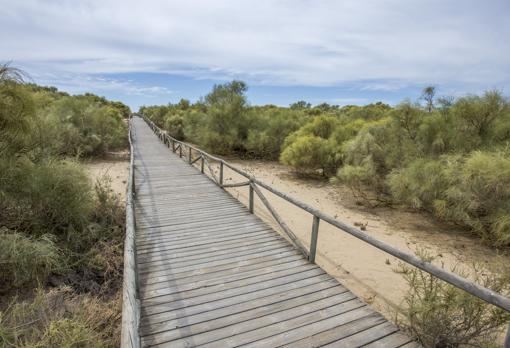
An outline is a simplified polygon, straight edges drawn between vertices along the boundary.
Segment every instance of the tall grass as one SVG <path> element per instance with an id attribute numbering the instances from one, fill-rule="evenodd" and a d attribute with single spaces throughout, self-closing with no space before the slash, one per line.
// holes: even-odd
<path id="1" fill-rule="evenodd" d="M 107 301 L 87 294 L 76 295 L 71 288 L 64 287 L 47 291 L 38 288 L 33 299 L 23 300 L 13 299 L 7 309 L 0 313 L 0 346 L 7 347 L 31 347 L 35 348 L 58 347 L 82 347 L 86 348 L 109 347 L 118 347 L 120 343 L 120 296 Z"/>
<path id="2" fill-rule="evenodd" d="M 61 251 L 55 243 L 55 238 L 51 235 L 47 234 L 37 238 L 32 238 L 17 232 L 12 232 L 4 228 L 0 230 L 0 282 L 4 291 L 16 287 L 20 287 L 29 283 L 36 284 L 37 282 L 44 281 L 49 274 L 58 270 L 62 267 L 63 256 Z"/>

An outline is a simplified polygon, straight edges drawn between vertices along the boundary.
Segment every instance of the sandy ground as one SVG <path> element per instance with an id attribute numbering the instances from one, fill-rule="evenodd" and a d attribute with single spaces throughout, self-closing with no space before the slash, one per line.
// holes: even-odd
<path id="1" fill-rule="evenodd" d="M 114 192 L 118 194 L 120 198 L 124 201 L 126 192 L 128 176 L 129 176 L 129 158 L 122 157 L 113 159 L 96 160 L 89 162 L 85 162 L 84 164 L 92 180 L 100 177 L 106 174 L 112 179 L 111 185 Z"/>
<path id="2" fill-rule="evenodd" d="M 501 262 L 510 262 L 510 255 L 500 255 L 492 249 L 482 245 L 479 240 L 466 236 L 466 232 L 438 222 L 432 217 L 422 213 L 385 208 L 368 209 L 357 205 L 349 189 L 340 185 L 334 185 L 324 181 L 299 178 L 287 167 L 275 162 L 231 160 L 233 164 L 269 184 L 348 224 L 367 223 L 367 233 L 402 250 L 413 253 L 417 250 L 424 249 L 436 257 L 435 263 L 449 269 L 455 265 L 467 270 L 471 268 L 474 261 L 494 267 Z M 357 239 L 322 221 L 320 225 L 316 262 L 364 300 L 389 318 L 393 318 L 407 288 L 403 277 L 394 271 L 399 264 L 399 260 Z M 264 194 L 300 240 L 308 247 L 310 242 L 312 219 L 310 214 L 275 196 L 264 190 Z M 256 213 L 278 230 L 278 226 L 260 201 L 256 197 L 255 204 Z M 242 187 L 228 190 L 236 197 L 247 205 L 248 187 Z M 244 178 L 230 170 L 225 169 L 225 183 L 242 182 Z"/>

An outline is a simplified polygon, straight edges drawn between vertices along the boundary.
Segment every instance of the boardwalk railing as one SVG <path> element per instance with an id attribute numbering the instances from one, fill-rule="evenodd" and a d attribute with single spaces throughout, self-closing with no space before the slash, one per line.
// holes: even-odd
<path id="1" fill-rule="evenodd" d="M 391 255 L 463 290 L 470 294 L 506 311 L 510 312 L 510 299 L 504 296 L 456 274 L 436 266 L 413 255 L 400 250 L 363 232 L 355 227 L 350 226 L 267 184 L 218 157 L 212 155 L 190 144 L 177 140 L 162 130 L 144 115 L 140 115 L 159 138 L 165 144 L 181 157 L 185 157 L 190 165 L 200 161 L 201 172 L 204 173 L 204 167 L 207 167 L 213 180 L 221 187 L 225 188 L 234 187 L 249 186 L 249 200 L 248 205 L 249 211 L 253 214 L 254 206 L 254 193 L 257 195 L 279 225 L 288 236 L 293 244 L 313 263 L 315 260 L 320 221 L 323 221 Z M 311 214 L 313 219 L 312 226 L 310 246 L 309 250 L 302 244 L 281 217 L 271 205 L 260 189 L 260 187 L 287 201 Z M 225 167 L 226 167 L 246 178 L 248 181 L 232 184 L 224 184 L 223 180 Z M 219 163 L 219 179 L 216 175 L 210 164 L 210 160 Z M 505 348 L 510 348 L 510 326 L 505 339 Z M 192 157 L 195 151 L 195 158 Z"/>
<path id="2" fill-rule="evenodd" d="M 131 122 L 129 122 L 129 133 L 128 133 L 130 148 L 130 165 L 126 199 L 126 231 L 124 247 L 123 293 L 122 319 L 121 336 L 121 347 L 126 348 L 136 348 L 140 347 L 140 339 L 138 331 L 140 315 L 140 306 L 138 288 L 136 257 L 135 232 L 134 195 L 135 193 L 134 168 L 134 153 L 132 141 L 132 131 Z"/>

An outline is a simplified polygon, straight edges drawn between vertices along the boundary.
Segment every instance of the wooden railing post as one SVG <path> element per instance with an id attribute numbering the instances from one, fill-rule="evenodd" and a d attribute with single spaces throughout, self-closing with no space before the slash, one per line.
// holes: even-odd
<path id="1" fill-rule="evenodd" d="M 219 183 L 222 188 L 223 184 L 223 178 L 224 166 L 223 161 L 224 160 L 220 161 L 220 168 L 219 179 Z"/>
<path id="2" fill-rule="evenodd" d="M 510 325 L 509 323 L 507 330 L 506 337 L 505 336 L 504 346 L 502 347 L 506 348 L 510 348 Z"/>
<path id="3" fill-rule="evenodd" d="M 171 143 L 172 147 L 172 151 L 174 154 L 176 150 L 175 149 L 175 142 L 172 138 Z"/>
<path id="4" fill-rule="evenodd" d="M 179 157 L 182 158 L 182 144 L 179 144 Z"/>
<path id="5" fill-rule="evenodd" d="M 192 162 L 192 151 L 190 147 L 188 147 L 189 152 L 188 155 L 188 161 L 190 165 Z"/>
<path id="6" fill-rule="evenodd" d="M 201 155 L 201 172 L 203 175 L 204 171 L 204 158 L 202 153 Z"/>
<path id="7" fill-rule="evenodd" d="M 312 230 L 310 248 L 309 257 L 309 261 L 313 263 L 315 262 L 316 251 L 317 245 L 319 226 L 320 218 L 314 215 L 313 218 Z"/>
<path id="8" fill-rule="evenodd" d="M 254 211 L 254 191 L 253 186 L 254 184 L 252 180 L 250 180 L 249 191 L 249 211 L 252 215 Z"/>

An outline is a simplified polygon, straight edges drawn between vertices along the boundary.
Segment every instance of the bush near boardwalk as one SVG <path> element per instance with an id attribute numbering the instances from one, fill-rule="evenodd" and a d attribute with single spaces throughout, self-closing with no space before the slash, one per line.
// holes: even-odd
<path id="1" fill-rule="evenodd" d="M 0 65 L 0 296 L 0 346 L 59 347 L 109 347 L 118 346 L 120 322 L 120 295 L 122 264 L 122 244 L 124 228 L 124 209 L 118 197 L 112 192 L 108 178 L 99 178 L 96 183 L 92 183 L 79 161 L 86 157 L 100 157 L 113 150 L 124 149 L 127 143 L 127 125 L 123 118 L 129 116 L 130 110 L 124 104 L 93 95 L 71 96 L 52 87 L 44 87 L 24 83 L 24 73 L 7 65 Z"/>

